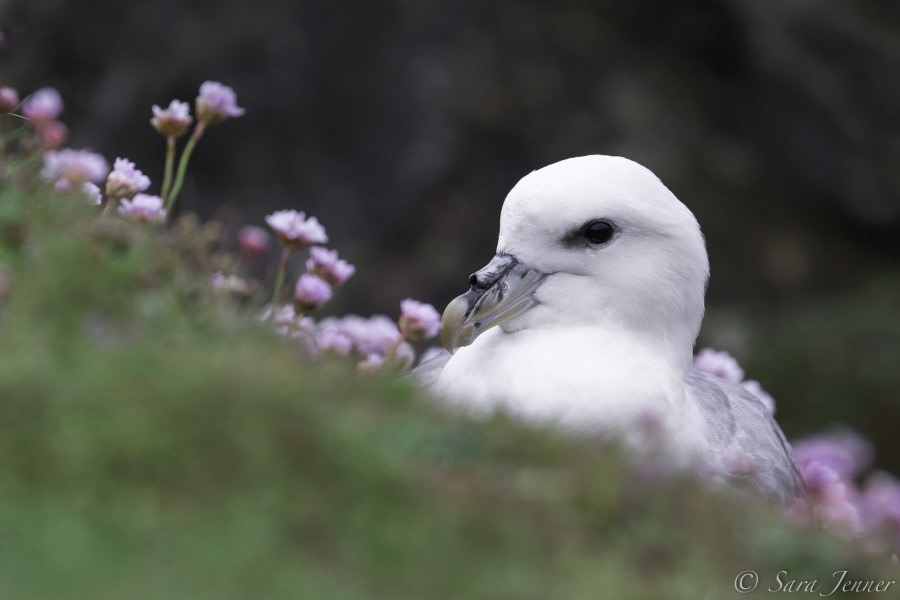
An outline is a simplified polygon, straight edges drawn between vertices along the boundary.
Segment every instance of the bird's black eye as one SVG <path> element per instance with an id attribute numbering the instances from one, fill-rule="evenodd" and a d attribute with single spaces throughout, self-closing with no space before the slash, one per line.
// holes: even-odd
<path id="1" fill-rule="evenodd" d="M 584 236 L 591 244 L 604 244 L 610 240 L 614 232 L 613 225 L 606 221 L 598 220 L 587 223 L 584 228 Z"/>

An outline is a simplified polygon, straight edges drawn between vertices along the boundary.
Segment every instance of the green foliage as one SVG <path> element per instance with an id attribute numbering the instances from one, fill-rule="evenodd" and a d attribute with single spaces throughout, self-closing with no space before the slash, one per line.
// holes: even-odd
<path id="1" fill-rule="evenodd" d="M 131 225 L 54 194 L 7 191 L 0 194 L 0 261 L 12 272 L 12 284 L 0 307 L 0 598 L 328 598 L 519 598 L 720 598 L 733 596 L 736 573 L 754 568 L 770 586 L 781 569 L 798 578 L 830 580 L 832 572 L 849 568 L 856 577 L 881 577 L 889 571 L 821 532 L 791 530 L 771 508 L 702 490 L 694 482 L 654 478 L 650 462 L 638 472 L 624 464 L 613 448 L 520 425 L 499 415 L 479 422 L 441 411 L 395 373 L 365 376 L 341 361 L 313 363 L 251 315 L 207 289 L 210 270 L 230 259 L 215 253 L 216 228 L 185 220 L 169 230 Z"/>

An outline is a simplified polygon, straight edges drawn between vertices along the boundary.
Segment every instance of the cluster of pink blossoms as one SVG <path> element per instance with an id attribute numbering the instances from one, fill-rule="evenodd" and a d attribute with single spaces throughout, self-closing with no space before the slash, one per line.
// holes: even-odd
<path id="1" fill-rule="evenodd" d="M 401 302 L 401 314 L 398 322 L 380 314 L 369 318 L 350 315 L 340 318 L 330 317 L 317 322 L 310 315 L 332 298 L 334 288 L 346 282 L 355 272 L 355 267 L 339 256 L 337 251 L 314 245 L 328 242 L 324 227 L 316 219 L 296 210 L 283 210 L 267 215 L 266 220 L 282 246 L 282 257 L 279 265 L 272 302 L 263 315 L 264 319 L 273 321 L 279 332 L 300 340 L 312 356 L 327 354 L 345 357 L 356 356 L 361 370 L 370 371 L 387 364 L 409 367 L 415 363 L 416 353 L 413 345 L 437 335 L 440 324 L 440 316 L 433 306 L 408 299 Z M 294 287 L 292 304 L 281 306 L 280 290 L 291 252 L 309 248 L 309 256 L 305 262 L 306 272 L 300 275 Z M 255 256 L 265 251 L 268 241 L 258 229 L 253 226 L 242 229 L 239 239 L 242 250 L 246 255 Z"/>
<path id="2" fill-rule="evenodd" d="M 842 429 L 797 440 L 793 445 L 795 463 L 808 491 L 808 505 L 791 512 L 790 516 L 801 523 L 806 521 L 809 515 L 808 509 L 827 526 L 841 534 L 861 540 L 866 548 L 876 553 L 900 550 L 900 482 L 888 473 L 876 471 L 863 478 L 872 463 L 873 451 L 872 444 L 851 430 Z M 744 380 L 744 371 L 729 353 L 707 349 L 700 350 L 694 359 L 694 368 L 710 373 L 732 383 L 741 385 L 762 401 L 770 413 L 774 413 L 775 405 L 774 399 L 762 389 L 758 381 Z"/>
<path id="3" fill-rule="evenodd" d="M 94 205 L 104 204 L 103 195 L 105 191 L 107 208 L 117 207 L 119 214 L 136 221 L 161 222 L 165 220 L 166 212 L 160 197 L 141 193 L 149 188 L 151 181 L 133 162 L 123 158 L 116 158 L 112 171 L 104 158 L 99 154 L 85 150 L 62 149 L 58 151 L 48 151 L 43 155 L 44 165 L 40 175 L 49 181 L 54 181 L 54 190 L 64 193 L 80 191 Z M 97 184 L 105 182 L 102 192 Z"/>
<path id="4" fill-rule="evenodd" d="M 339 258 L 336 250 L 328 250 L 322 247 L 312 247 L 310 250 L 310 257 L 306 262 L 307 271 L 311 274 L 319 277 L 327 282 L 331 285 L 338 285 L 344 282 L 352 276 L 355 272 L 355 267 L 351 264 L 344 260 Z"/>
<path id="5" fill-rule="evenodd" d="M 59 120 L 63 110 L 63 99 L 54 88 L 41 88 L 21 102 L 15 89 L 0 86 L 0 116 L 21 109 L 22 116 L 30 122 L 39 141 L 43 160 L 42 177 L 51 182 L 59 193 L 81 195 L 94 205 L 105 206 L 104 213 L 118 214 L 135 222 L 164 223 L 179 193 L 188 162 L 195 146 L 208 127 L 245 114 L 233 89 L 216 81 L 205 81 L 200 87 L 192 115 L 189 103 L 174 99 L 165 107 L 152 105 L 150 125 L 166 139 L 167 148 L 165 169 L 159 196 L 149 193 L 152 181 L 134 162 L 123 157 L 116 158 L 111 168 L 104 156 L 95 152 L 61 147 L 67 137 L 67 130 Z M 441 317 L 432 306 L 409 299 L 402 301 L 400 319 L 396 321 L 385 316 L 329 318 L 318 323 L 310 316 L 332 298 L 335 289 L 355 274 L 356 267 L 340 257 L 336 250 L 325 248 L 328 238 L 324 228 L 316 218 L 294 210 L 281 210 L 265 217 L 283 249 L 276 279 L 275 292 L 267 318 L 282 332 L 302 340 L 311 353 L 359 357 L 361 369 L 372 370 L 386 363 L 410 366 L 416 361 L 415 345 L 436 335 Z M 256 260 L 266 255 L 270 247 L 270 235 L 261 227 L 247 226 L 240 231 L 239 246 L 246 260 Z M 309 250 L 304 272 L 292 287 L 292 303 L 281 305 L 280 293 L 291 253 Z M 250 286 L 240 276 L 214 273 L 209 280 L 212 289 L 246 297 L 252 292 Z M 177 139 L 187 135 L 193 125 L 193 130 L 182 152 L 177 171 L 175 165 Z"/>
<path id="6" fill-rule="evenodd" d="M 36 91 L 26 98 L 21 104 L 22 115 L 32 123 L 43 148 L 47 150 L 59 149 L 68 139 L 68 128 L 58 119 L 63 110 L 63 99 L 57 90 L 51 87 L 46 87 Z M 19 99 L 16 91 L 10 88 L 3 88 L 9 102 Z"/>
<path id="7" fill-rule="evenodd" d="M 40 174 L 44 179 L 54 182 L 54 188 L 60 192 L 69 192 L 82 189 L 84 184 L 89 182 L 95 184 L 102 182 L 110 171 L 108 162 L 102 155 L 86 150 L 77 150 L 67 148 L 59 150 L 49 150 L 43 156 L 43 167 Z"/>
<path id="8" fill-rule="evenodd" d="M 795 461 L 806 485 L 814 514 L 838 532 L 848 536 L 863 539 L 868 549 L 880 553 L 890 550 L 900 551 L 900 482 L 890 474 L 878 470 L 868 473 L 874 455 L 872 445 L 856 433 L 846 429 L 840 429 L 794 441 Z"/>
<path id="9" fill-rule="evenodd" d="M 384 315 L 375 315 L 367 318 L 356 315 L 347 315 L 340 317 L 327 317 L 318 321 L 305 313 L 298 313 L 291 304 L 279 307 L 272 319 L 278 332 L 298 341 L 312 357 L 333 356 L 357 359 L 359 370 L 370 372 L 388 365 L 403 368 L 410 368 L 416 364 L 417 354 L 414 345 L 426 339 L 420 336 L 412 337 L 404 333 L 396 320 Z M 424 305 L 434 311 L 434 320 L 424 324 L 430 331 L 436 331 L 439 326 L 439 316 L 431 305 Z M 418 317 L 404 312 L 402 306 L 414 301 L 406 300 L 401 303 L 400 324 L 406 319 Z M 264 320 L 271 318 L 267 309 L 263 316 Z"/>
<path id="10" fill-rule="evenodd" d="M 123 158 L 116 158 L 112 170 L 103 156 L 95 152 L 61 147 L 68 137 L 67 129 L 59 119 L 63 109 L 63 99 L 56 89 L 48 87 L 36 91 L 20 102 L 18 91 L 9 87 L 0 87 L 0 117 L 21 109 L 21 115 L 31 126 L 43 158 L 42 178 L 53 183 L 54 189 L 61 194 L 80 194 L 96 205 L 105 204 L 104 212 L 116 212 L 131 220 L 159 223 L 164 222 L 181 186 L 191 152 L 207 127 L 244 113 L 244 109 L 238 107 L 236 94 L 231 88 L 217 82 L 207 81 L 202 84 L 195 105 L 199 123 L 182 155 L 177 175 L 174 179 L 175 139 L 187 132 L 193 120 L 187 103 L 173 100 L 167 109 L 152 106 L 151 125 L 167 139 L 166 167 L 160 196 L 147 194 L 151 181 L 133 162 Z"/>

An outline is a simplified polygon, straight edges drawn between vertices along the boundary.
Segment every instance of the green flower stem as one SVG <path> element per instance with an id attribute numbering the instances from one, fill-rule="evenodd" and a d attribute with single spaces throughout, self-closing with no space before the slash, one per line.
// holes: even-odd
<path id="1" fill-rule="evenodd" d="M 188 164 L 192 153 L 198 141 L 202 136 L 206 127 L 206 121 L 199 121 L 192 134 L 183 151 L 178 165 L 176 177 L 170 194 L 166 201 L 166 210 L 169 214 L 176 201 L 182 187 Z"/>
<path id="2" fill-rule="evenodd" d="M 176 150 L 176 141 L 175 137 L 170 135 L 166 137 L 167 147 L 164 171 L 164 175 L 161 193 L 162 199 L 167 202 L 172 183 L 173 169 Z"/>
<path id="3" fill-rule="evenodd" d="M 279 305 L 279 298 L 285 277 L 290 251 L 289 247 L 284 247 L 280 259 L 277 272 L 273 296 L 270 305 L 270 309 L 269 320 L 272 321 Z"/>

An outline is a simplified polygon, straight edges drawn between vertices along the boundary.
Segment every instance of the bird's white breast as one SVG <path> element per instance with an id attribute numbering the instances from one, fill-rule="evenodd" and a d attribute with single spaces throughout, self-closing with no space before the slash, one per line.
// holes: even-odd
<path id="1" fill-rule="evenodd" d="M 649 419 L 657 421 L 666 445 L 689 453 L 702 437 L 702 428 L 695 411 L 685 404 L 683 375 L 631 336 L 586 328 L 529 329 L 509 334 L 497 328 L 477 338 L 472 345 L 457 350 L 441 373 L 434 391 L 452 403 L 478 415 L 504 410 L 531 422 L 561 426 L 568 430 L 620 437 L 629 442 L 643 443 L 640 423 Z"/>

